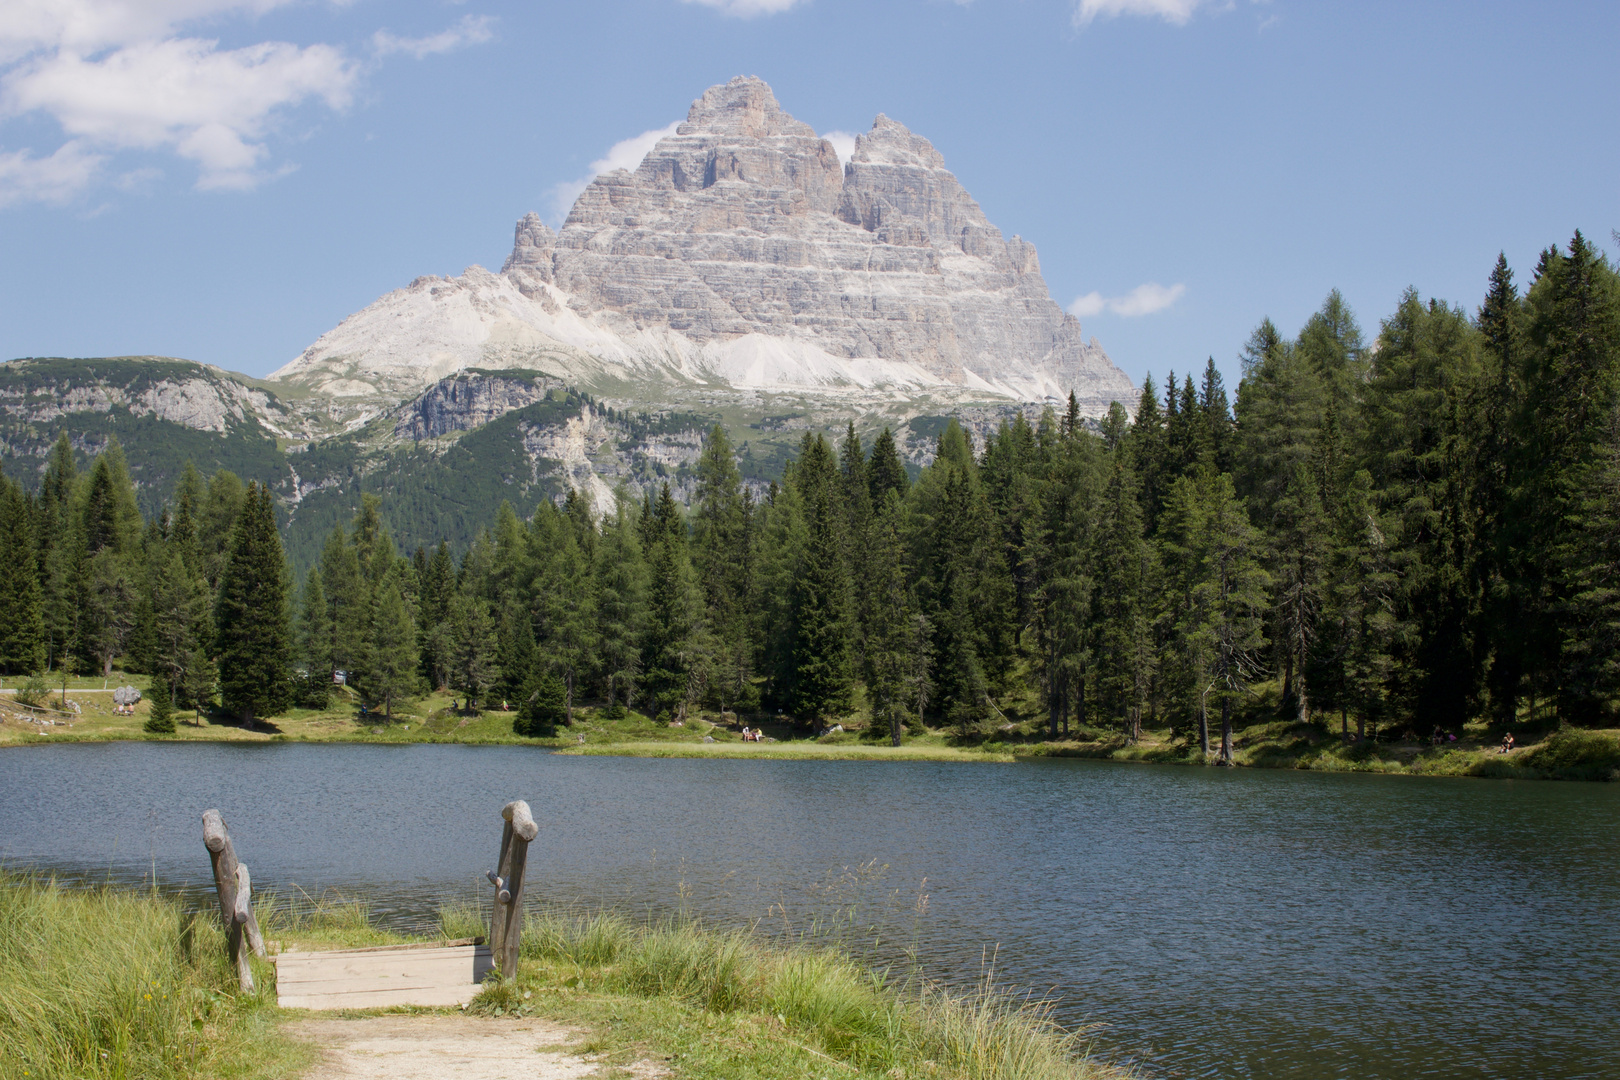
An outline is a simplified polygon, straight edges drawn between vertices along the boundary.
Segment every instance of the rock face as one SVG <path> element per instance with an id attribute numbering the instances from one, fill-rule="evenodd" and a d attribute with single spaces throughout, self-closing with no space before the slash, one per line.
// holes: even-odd
<path id="1" fill-rule="evenodd" d="M 542 381 L 494 376 L 483 378 L 463 377 L 444 378 L 419 397 L 401 407 L 394 431 L 395 438 L 414 442 L 437 438 L 455 432 L 473 430 L 507 413 L 544 400 L 551 387 Z"/>
<path id="2" fill-rule="evenodd" d="M 531 213 L 517 224 L 514 250 L 498 276 L 473 267 L 460 279 L 422 279 L 345 321 L 276 375 L 339 395 L 421 388 L 463 366 L 531 366 L 580 385 L 632 377 L 757 389 L 888 388 L 897 393 L 946 390 L 960 399 L 1035 401 L 1064 398 L 1072 390 L 1089 416 L 1135 397 L 1129 380 L 1049 296 L 1032 244 L 997 231 L 926 140 L 881 114 L 843 166 L 831 144 L 781 109 L 767 84 L 743 76 L 704 92 L 675 134 L 660 141 L 635 170 L 603 174 L 582 193 L 558 234 Z"/>

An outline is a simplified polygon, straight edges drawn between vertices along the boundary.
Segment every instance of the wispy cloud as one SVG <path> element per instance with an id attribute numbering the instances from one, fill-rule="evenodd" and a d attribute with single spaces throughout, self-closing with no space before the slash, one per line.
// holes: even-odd
<path id="1" fill-rule="evenodd" d="M 313 102 L 337 113 L 347 109 L 373 61 L 358 60 L 339 45 L 266 42 L 223 50 L 216 39 L 181 34 L 181 28 L 200 22 L 263 14 L 292 0 L 15 0 L 0 4 L 0 122 L 37 113 L 54 118 L 67 138 L 45 157 L 28 147 L 0 154 L 0 205 L 21 202 L 67 202 L 94 184 L 113 154 L 123 151 L 167 152 L 196 164 L 198 189 L 247 190 L 293 169 L 291 164 L 272 165 L 268 139 L 294 108 Z M 380 30 L 371 40 L 375 59 L 398 52 L 419 58 L 490 39 L 490 20 L 469 15 L 441 33 L 418 39 L 399 38 Z"/>
<path id="2" fill-rule="evenodd" d="M 1188 22 L 1196 9 L 1207 4 L 1211 0 L 1076 0 L 1072 22 L 1078 27 L 1085 27 L 1098 18 L 1112 18 L 1127 15 L 1157 17 L 1178 26 Z"/>
<path id="3" fill-rule="evenodd" d="M 63 204 L 86 185 L 102 163 L 103 156 L 89 152 L 79 141 L 69 141 L 47 158 L 37 158 L 28 150 L 0 152 L 0 208 L 16 202 L 31 201 Z"/>
<path id="4" fill-rule="evenodd" d="M 683 0 L 683 2 L 696 4 L 715 9 L 726 15 L 747 18 L 784 12 L 808 0 Z"/>
<path id="5" fill-rule="evenodd" d="M 550 195 L 553 224 L 560 223 L 568 214 L 577 198 L 598 175 L 620 169 L 634 170 L 660 139 L 674 134 L 679 125 L 679 120 L 663 128 L 651 130 L 615 143 L 602 158 L 590 163 L 590 175 L 553 185 Z"/>
<path id="6" fill-rule="evenodd" d="M 822 138 L 831 143 L 838 155 L 841 163 L 848 164 L 852 158 L 855 147 L 857 135 L 839 130 L 834 130 L 822 134 Z"/>
<path id="7" fill-rule="evenodd" d="M 1079 297 L 1069 305 L 1068 311 L 1079 318 L 1088 318 L 1106 311 L 1122 317 L 1137 317 L 1154 313 L 1170 307 L 1185 293 L 1185 285 L 1180 283 L 1167 287 L 1149 281 L 1121 296 L 1106 297 L 1095 291 Z"/>
<path id="8" fill-rule="evenodd" d="M 372 36 L 373 53 L 379 57 L 405 52 L 418 60 L 430 55 L 448 52 L 470 45 L 487 42 L 493 38 L 492 23 L 490 16 L 464 16 L 457 24 L 437 34 L 419 38 L 401 38 L 381 29 Z"/>

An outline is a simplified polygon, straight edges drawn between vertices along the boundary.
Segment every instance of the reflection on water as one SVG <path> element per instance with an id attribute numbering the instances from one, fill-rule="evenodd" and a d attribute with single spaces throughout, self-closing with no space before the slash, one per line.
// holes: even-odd
<path id="1" fill-rule="evenodd" d="M 521 747 L 115 744 L 20 748 L 0 752 L 0 859 L 97 878 L 137 879 L 154 869 L 165 885 L 203 889 L 210 882 L 199 817 L 211 805 L 222 809 L 257 887 L 360 892 L 396 924 L 425 925 L 441 900 L 474 898 L 499 846 L 499 806 L 526 797 L 543 829 L 530 854 L 531 894 L 544 901 L 660 913 L 683 905 L 714 920 L 751 920 L 792 933 L 839 917 L 890 959 L 913 946 L 930 975 L 970 983 L 992 949 L 999 976 L 1060 998 L 1065 1019 L 1101 1023 L 1104 1051 L 1144 1064 L 1149 1075 L 1187 1077 L 1616 1077 L 1620 1063 L 1611 1029 L 1620 997 L 1614 974 L 1620 961 L 1620 788 L 1610 785 L 1490 782 L 1125 766 L 1077 761 L 995 764 L 705 761 L 559 757 Z"/>

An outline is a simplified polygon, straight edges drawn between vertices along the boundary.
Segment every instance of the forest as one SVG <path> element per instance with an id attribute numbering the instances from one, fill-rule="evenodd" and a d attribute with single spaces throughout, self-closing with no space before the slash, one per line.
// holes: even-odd
<path id="1" fill-rule="evenodd" d="M 1620 700 L 1620 276 L 1579 232 L 1566 247 L 1544 250 L 1523 292 L 1502 257 L 1475 312 L 1408 291 L 1370 342 L 1336 291 L 1291 340 L 1265 319 L 1242 348 L 1242 381 L 1230 397 L 1215 364 L 1143 385 L 1139 401 L 1093 421 L 1048 409 L 1034 424 L 1015 415 L 979 447 L 953 422 L 940 435 L 932 463 L 910 476 L 887 429 L 865 446 L 852 422 L 840 439 L 807 431 L 781 482 L 754 496 L 721 426 L 708 433 L 689 509 L 663 490 L 621 497 L 616 514 L 594 521 L 583 498 L 543 501 L 525 521 L 508 503 L 468 546 L 397 551 L 369 494 L 300 581 L 285 557 L 268 488 L 188 467 L 169 506 L 144 519 L 116 441 L 80 472 L 65 434 L 34 490 L 0 480 L 0 665 L 7 675 L 122 668 L 151 674 L 155 705 L 217 709 L 246 720 L 326 703 L 335 674 L 384 716 L 397 701 L 441 686 L 478 703 L 513 702 L 518 733 L 549 734 L 583 701 L 674 720 L 693 708 L 778 713 L 812 730 L 856 718 L 894 744 L 926 725 L 970 739 L 993 735 L 1014 707 L 1037 709 L 1050 738 L 1099 727 L 1139 738 L 1144 726 L 1167 727 L 1214 760 L 1231 761 L 1233 711 L 1251 708 L 1263 683 L 1284 717 L 1337 729 L 1347 740 L 1468 722 L 1611 724 Z"/>

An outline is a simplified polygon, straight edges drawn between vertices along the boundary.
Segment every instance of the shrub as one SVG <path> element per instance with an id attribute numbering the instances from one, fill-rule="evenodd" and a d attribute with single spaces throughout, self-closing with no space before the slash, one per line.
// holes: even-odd
<path id="1" fill-rule="evenodd" d="M 548 673 L 534 675 L 525 686 L 522 700 L 513 724 L 514 734 L 529 736 L 550 736 L 566 717 L 566 691 L 561 681 L 554 675 Z"/>
<path id="2" fill-rule="evenodd" d="M 1557 730 L 1525 757 L 1525 763 L 1539 770 L 1569 777 L 1607 779 L 1620 769 L 1620 741 L 1603 733 L 1567 727 Z"/>
<path id="3" fill-rule="evenodd" d="M 36 708 L 43 707 L 48 700 L 51 690 L 49 683 L 42 674 L 35 673 L 31 675 L 23 685 L 16 690 L 16 698 L 19 703 Z"/>

